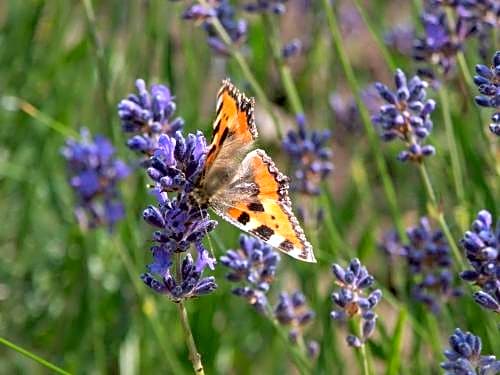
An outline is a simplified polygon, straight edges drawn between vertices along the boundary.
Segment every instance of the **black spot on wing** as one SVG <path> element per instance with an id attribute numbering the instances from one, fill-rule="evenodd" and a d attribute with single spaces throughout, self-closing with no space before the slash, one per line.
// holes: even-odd
<path id="1" fill-rule="evenodd" d="M 216 151 L 217 147 L 216 145 L 212 145 L 210 149 L 209 150 L 208 155 L 207 153 L 207 158 L 209 157 Z"/>
<path id="2" fill-rule="evenodd" d="M 241 213 L 237 219 L 241 224 L 245 225 L 250 221 L 250 217 L 248 213 L 244 212 L 242 213 Z"/>
<path id="3" fill-rule="evenodd" d="M 290 252 L 292 251 L 294 247 L 292 243 L 288 240 L 284 240 L 284 241 L 280 243 L 279 248 L 286 252 Z"/>
<path id="4" fill-rule="evenodd" d="M 264 212 L 264 207 L 261 203 L 255 202 L 251 202 L 253 203 L 249 203 L 247 206 L 249 210 L 257 212 Z"/>
<path id="5" fill-rule="evenodd" d="M 274 234 L 274 230 L 272 229 L 266 225 L 261 225 L 251 232 L 254 232 L 260 236 L 260 237 L 266 241 L 270 239 L 270 237 Z"/>

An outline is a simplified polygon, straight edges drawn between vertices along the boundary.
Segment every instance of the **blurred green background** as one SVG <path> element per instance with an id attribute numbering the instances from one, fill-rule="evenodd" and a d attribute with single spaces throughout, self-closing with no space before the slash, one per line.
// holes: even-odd
<path id="1" fill-rule="evenodd" d="M 112 138 L 121 158 L 133 162 L 135 156 L 125 148 L 115 105 L 134 89 L 135 78 L 168 85 L 176 97 L 177 113 L 186 120 L 186 131 L 202 130 L 208 137 L 214 114 L 215 96 L 222 78 L 228 77 L 251 96 L 254 92 L 234 59 L 216 57 L 206 44 L 204 30 L 179 18 L 186 4 L 162 0 L 138 1 L 94 1 L 95 23 L 89 16 L 89 8 L 77 0 L 27 1 L 0 1 L 0 211 L 4 217 L 0 230 L 0 335 L 73 373 L 188 373 L 192 371 L 174 304 L 147 289 L 138 277 L 150 260 L 149 252 L 151 229 L 141 220 L 142 210 L 154 200 L 147 193 L 147 181 L 140 168 L 121 185 L 128 216 L 111 234 L 105 228 L 83 234 L 74 221 L 73 200 L 60 150 L 66 138 L 83 126 Z M 304 204 L 322 206 L 327 212 L 321 227 L 305 224 L 319 260 L 318 265 L 302 264 L 284 255 L 270 296 L 276 296 L 280 290 L 302 289 L 318 317 L 305 336 L 318 340 L 323 348 L 315 366 L 315 373 L 357 374 L 356 353 L 345 344 L 346 329 L 332 323 L 328 315 L 333 306 L 329 297 L 334 287 L 329 265 L 358 255 L 376 277 L 388 298 L 378 307 L 378 330 L 369 346 L 377 373 L 438 374 L 446 339 L 457 325 L 483 337 L 484 353 L 492 353 L 500 343 L 494 320 L 473 303 L 469 293 L 449 306 L 440 318 L 431 318 L 422 306 L 404 297 L 395 298 L 393 288 L 405 290 L 404 266 L 397 262 L 389 273 L 387 259 L 376 247 L 381 234 L 394 226 L 372 155 L 359 123 L 352 130 L 339 124 L 330 108 L 328 99 L 333 91 L 349 98 L 349 87 L 334 49 L 321 2 L 312 1 L 304 13 L 302 1 L 290 1 L 286 15 L 275 19 L 283 42 L 298 36 L 307 46 L 305 54 L 290 61 L 290 68 L 312 128 L 333 130 L 334 169 L 319 198 Z M 297 373 L 290 358 L 290 345 L 270 323 L 230 292 L 232 286 L 224 278 L 225 268 L 215 267 L 219 287 L 214 294 L 187 303 L 191 324 L 207 373 L 246 374 Z M 450 158 L 440 105 L 434 115 L 435 130 L 431 138 L 439 153 L 427 163 L 455 239 L 459 239 L 478 210 L 488 208 L 496 218 L 499 207 L 498 176 L 488 164 L 481 127 L 487 126 L 486 112 L 479 125 L 472 98 L 463 95 L 458 81 L 447 82 L 454 132 L 459 147 L 466 200 L 456 199 L 450 167 Z M 376 35 L 370 33 L 351 0 L 336 3 L 346 49 L 361 87 L 377 80 L 392 83 L 392 71 L 377 48 L 374 37 L 381 37 L 391 26 L 415 22 L 417 2 L 375 0 L 362 4 Z M 241 50 L 255 76 L 263 87 L 284 129 L 295 127 L 294 118 L 271 53 L 266 26 L 260 17 L 244 15 L 249 21 L 248 43 Z M 405 225 L 414 225 L 426 211 L 428 202 L 416 168 L 394 160 L 401 144 L 384 144 L 383 153 L 396 188 L 397 199 Z M 257 101 L 257 124 L 261 137 L 258 144 L 268 150 L 282 170 L 291 171 L 279 148 L 280 140 L 269 118 Z M 48 370 L 13 351 L 0 346 L 0 373 L 41 374 Z M 221 221 L 211 240 L 216 256 L 238 245 L 238 230 Z M 409 72 L 415 72 L 410 58 L 391 50 L 393 62 Z M 474 44 L 466 50 L 470 71 L 477 60 Z"/>

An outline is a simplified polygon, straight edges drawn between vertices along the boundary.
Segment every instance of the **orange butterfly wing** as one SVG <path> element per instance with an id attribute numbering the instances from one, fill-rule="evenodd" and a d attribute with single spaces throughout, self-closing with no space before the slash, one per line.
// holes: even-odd
<path id="1" fill-rule="evenodd" d="M 247 190 L 247 194 L 241 194 L 235 203 L 230 197 L 234 198 L 230 190 L 215 199 L 212 206 L 218 214 L 239 228 L 259 238 L 274 247 L 297 259 L 308 262 L 316 262 L 311 244 L 306 240 L 305 235 L 291 209 L 291 204 L 288 194 L 288 178 L 279 172 L 271 158 L 262 150 L 254 150 L 247 155 L 242 164 L 242 168 L 245 172 L 244 177 L 233 186 L 233 190 Z"/>
<path id="2" fill-rule="evenodd" d="M 257 132 L 254 115 L 254 98 L 248 98 L 242 93 L 231 83 L 229 79 L 225 79 L 217 96 L 216 113 L 216 118 L 213 125 L 213 133 L 210 147 L 207 156 L 206 169 L 210 168 L 217 157 L 225 143 L 236 143 L 243 147 L 252 143 L 257 136 Z"/>

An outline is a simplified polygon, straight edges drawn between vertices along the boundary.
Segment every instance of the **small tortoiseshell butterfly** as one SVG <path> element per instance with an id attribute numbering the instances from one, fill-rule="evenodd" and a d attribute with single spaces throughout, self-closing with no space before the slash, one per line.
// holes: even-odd
<path id="1" fill-rule="evenodd" d="M 202 177 L 193 192 L 193 197 L 200 205 L 209 206 L 221 217 L 242 230 L 251 234 L 295 258 L 307 262 L 316 262 L 311 244 L 306 240 L 304 233 L 292 211 L 288 191 L 288 177 L 279 172 L 271 158 L 261 149 L 249 151 L 257 135 L 254 114 L 254 98 L 248 99 L 226 78 L 217 96 L 216 117 L 213 127 L 213 134 Z"/>

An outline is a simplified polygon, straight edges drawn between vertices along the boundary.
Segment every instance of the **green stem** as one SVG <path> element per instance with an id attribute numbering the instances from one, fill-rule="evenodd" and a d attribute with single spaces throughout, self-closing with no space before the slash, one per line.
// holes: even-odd
<path id="1" fill-rule="evenodd" d="M 186 309 L 183 300 L 177 304 L 178 306 L 178 310 L 181 323 L 189 353 L 189 358 L 192 363 L 195 374 L 204 375 L 204 370 L 203 365 L 201 360 L 201 356 L 198 351 L 196 345 L 190 326 Z"/>
<path id="2" fill-rule="evenodd" d="M 362 344 L 360 349 L 361 353 L 362 363 L 363 361 L 363 374 L 366 375 L 370 375 L 372 374 L 370 370 L 369 362 L 368 353 L 366 346 L 366 344 Z"/>
<path id="3" fill-rule="evenodd" d="M 359 0 L 353 0 L 355 6 L 363 21 L 374 40 L 377 47 L 381 53 L 383 58 L 390 69 L 391 72 L 395 71 L 397 67 L 384 43 L 382 41 L 372 24 L 363 7 L 359 2 Z"/>
<path id="4" fill-rule="evenodd" d="M 443 213 L 439 206 L 436 194 L 431 181 L 426 167 L 423 162 L 418 165 L 422 180 L 432 207 L 428 208 L 428 210 L 430 215 L 436 217 L 439 224 L 452 250 L 454 257 L 461 269 L 465 269 L 465 264 L 460 251 L 455 240 L 452 235 Z"/>
<path id="5" fill-rule="evenodd" d="M 42 358 L 23 348 L 16 345 L 8 340 L 4 338 L 0 337 L 0 343 L 9 348 L 27 357 L 45 367 L 57 373 L 66 375 L 70 375 L 70 373 L 62 369 L 48 361 Z"/>
<path id="6" fill-rule="evenodd" d="M 282 46 L 280 42 L 279 32 L 273 18 L 269 13 L 265 12 L 263 15 L 263 19 L 267 29 L 270 34 L 269 42 L 270 42 L 272 53 L 280 75 L 290 105 L 295 115 L 304 114 L 304 109 L 302 105 L 298 91 L 293 79 L 290 69 L 282 55 Z"/>
<path id="7" fill-rule="evenodd" d="M 446 135 L 451 159 L 452 170 L 455 188 L 458 199 L 462 204 L 466 202 L 463 184 L 463 175 L 461 167 L 459 150 L 456 141 L 453 128 L 448 97 L 444 84 L 438 91 L 440 101 L 442 108 L 443 119 L 445 126 Z"/>
<path id="8" fill-rule="evenodd" d="M 104 105 L 105 126 L 111 126 L 111 130 L 116 146 L 121 147 L 122 143 L 119 128 L 115 126 L 112 126 L 113 122 L 113 117 L 111 101 L 110 96 L 110 78 L 108 66 L 105 57 L 104 49 L 99 39 L 97 32 L 97 25 L 94 8 L 93 9 L 92 0 L 82 0 L 85 10 L 86 19 L 89 36 L 95 52 L 97 65 L 97 70 L 101 87 L 101 92 Z"/>
<path id="9" fill-rule="evenodd" d="M 204 370 L 203 365 L 201 360 L 201 356 L 198 351 L 196 345 L 191 329 L 189 322 L 187 311 L 182 300 L 177 303 L 179 316 L 186 343 L 189 353 L 189 358 L 192 364 L 193 368 L 195 374 L 199 374 L 204 375 Z M 181 256 L 180 252 L 175 254 L 174 268 L 174 272 L 176 280 L 179 284 L 181 281 Z"/>
<path id="10" fill-rule="evenodd" d="M 281 125 L 272 109 L 272 105 L 265 92 L 253 74 L 244 57 L 233 43 L 229 35 L 220 22 L 217 17 L 212 17 L 210 21 L 216 32 L 228 49 L 230 56 L 234 58 L 240 67 L 244 76 L 252 87 L 258 100 L 265 108 L 271 118 L 280 137 L 282 136 L 283 132 Z M 206 0 L 198 0 L 199 4 L 207 8 L 211 7 Z"/>
<path id="11" fill-rule="evenodd" d="M 391 214 L 396 226 L 400 238 L 405 238 L 405 232 L 397 202 L 395 190 L 393 183 L 389 175 L 386 163 L 381 152 L 381 145 L 372 124 L 367 110 L 361 98 L 359 86 L 355 77 L 354 72 L 344 48 L 344 44 L 337 21 L 329 0 L 323 0 L 324 7 L 331 34 L 339 59 L 354 97 L 361 116 L 362 121 L 375 161 L 377 168 L 381 178 L 385 194 L 390 208 Z"/>

